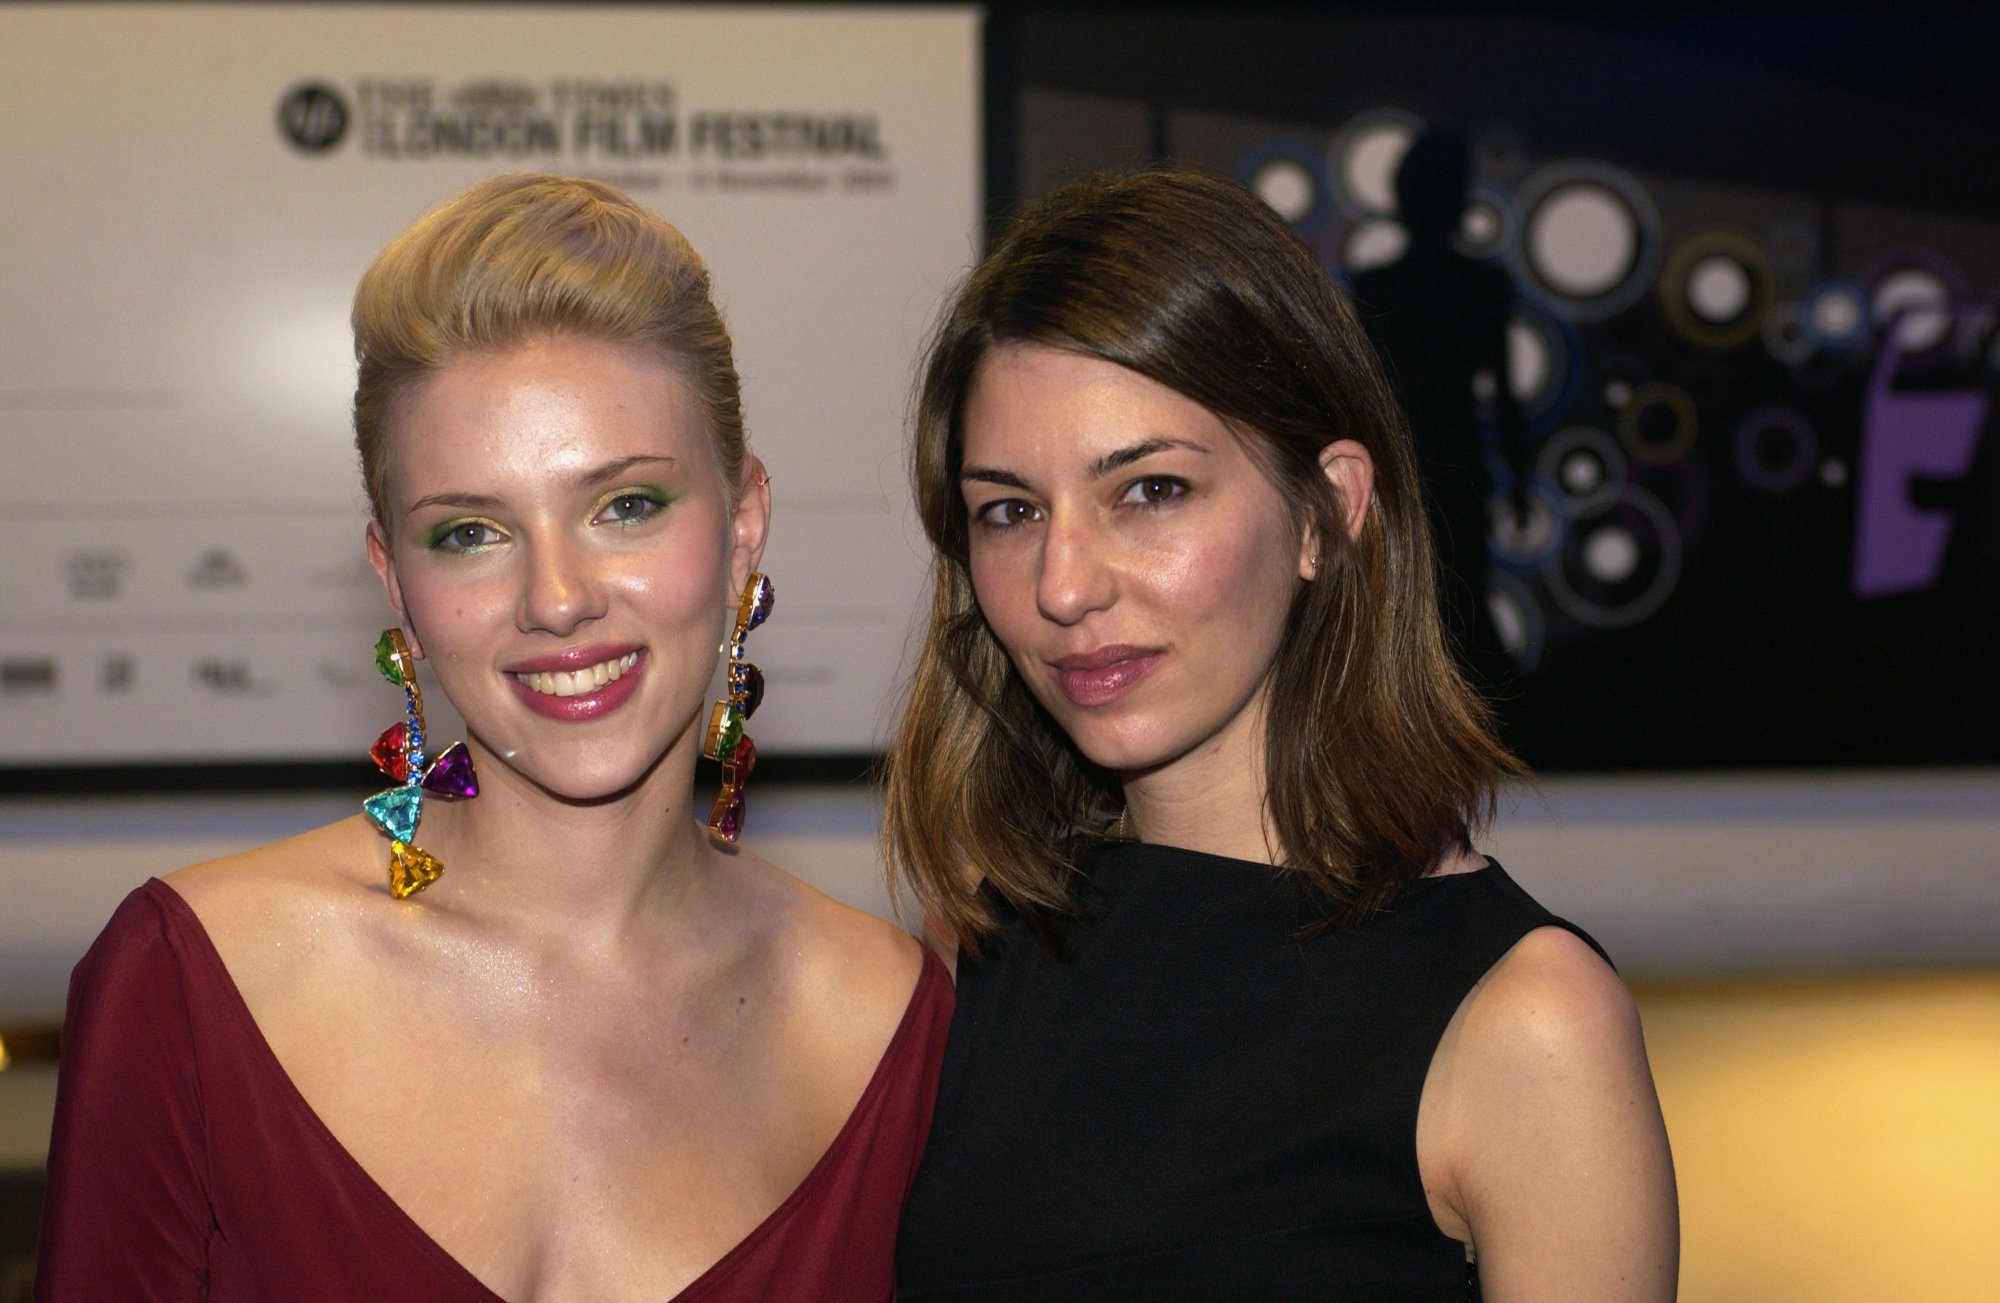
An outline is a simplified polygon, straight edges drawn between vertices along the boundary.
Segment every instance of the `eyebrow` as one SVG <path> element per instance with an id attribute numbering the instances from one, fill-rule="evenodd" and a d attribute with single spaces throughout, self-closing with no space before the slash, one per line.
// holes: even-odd
<path id="1" fill-rule="evenodd" d="M 1095 481 L 1157 453 L 1179 449 L 1206 455 L 1210 449 L 1194 442 L 1164 437 L 1155 437 L 1108 453 L 1092 461 L 1086 471 L 1087 478 Z M 983 466 L 969 466 L 961 469 L 960 480 L 987 483 L 1018 488 L 1030 487 L 1023 478 L 1011 471 Z"/>
<path id="2" fill-rule="evenodd" d="M 669 456 L 655 455 L 634 455 L 613 460 L 577 475 L 571 482 L 573 489 L 589 489 L 618 480 L 636 467 L 652 463 L 674 464 L 677 459 Z M 500 499 L 485 495 L 445 492 L 426 496 L 409 505 L 404 514 L 409 515 L 426 508 L 439 506 L 465 510 L 493 510 L 503 505 Z"/>

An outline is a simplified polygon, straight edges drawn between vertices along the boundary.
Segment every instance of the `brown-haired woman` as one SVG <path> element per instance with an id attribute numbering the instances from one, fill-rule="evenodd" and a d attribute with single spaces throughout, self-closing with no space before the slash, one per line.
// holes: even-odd
<path id="1" fill-rule="evenodd" d="M 1631 999 L 1591 941 L 1545 911 L 1472 847 L 1502 778 L 1519 771 L 1453 665 L 1439 628 L 1430 544 L 1407 431 L 1360 328 L 1307 251 L 1255 196 L 1223 180 L 1166 170 L 1073 183 L 1022 213 L 959 291 L 929 346 L 916 410 L 915 489 L 936 557 L 930 628 L 890 767 L 885 846 L 957 967 L 959 995 L 929 1147 L 906 1209 L 897 1258 L 902 1299 L 1655 1300 L 1674 1294 L 1678 1226 L 1670 1157 Z"/>
<path id="2" fill-rule="evenodd" d="M 401 783 L 349 820 L 143 885 L 123 905 L 73 976 L 37 1288 L 41 1300 L 343 1300 L 385 1303 L 889 1298 L 896 1217 L 920 1148 L 952 997 L 944 969 L 904 932 L 842 906 L 704 830 L 693 782 L 718 652 L 765 602 L 757 570 L 770 512 L 766 476 L 746 447 L 733 352 L 699 258 L 678 231 L 622 193 L 591 181 L 524 175 L 485 182 L 424 218 L 383 252 L 355 296 L 357 438 L 373 512 L 366 543 L 398 622 L 377 662 L 413 688 L 416 657 L 466 720 L 476 785 L 457 760 L 441 788 L 476 800 L 422 800 L 450 751 L 422 740 L 417 696 L 383 761 Z M 711 826 L 732 833 L 727 801 Z"/>

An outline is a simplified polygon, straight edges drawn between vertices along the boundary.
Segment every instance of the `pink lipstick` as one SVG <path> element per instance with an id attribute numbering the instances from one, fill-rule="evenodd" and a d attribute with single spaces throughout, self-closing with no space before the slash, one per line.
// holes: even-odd
<path id="1" fill-rule="evenodd" d="M 648 662 L 642 649 L 629 646 L 593 645 L 526 660 L 508 667 L 504 672 L 518 699 L 543 717 L 565 722 L 582 722 L 603 717 L 629 701 Z"/>
<path id="2" fill-rule="evenodd" d="M 1086 707 L 1107 705 L 1132 690 L 1158 666 L 1164 654 L 1160 650 L 1125 646 L 1108 646 L 1049 662 L 1061 691 L 1075 705 Z"/>

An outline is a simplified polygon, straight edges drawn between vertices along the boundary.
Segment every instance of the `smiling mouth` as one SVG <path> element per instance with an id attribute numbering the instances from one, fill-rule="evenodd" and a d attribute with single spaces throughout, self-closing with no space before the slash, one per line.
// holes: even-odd
<path id="1" fill-rule="evenodd" d="M 508 675 L 533 692 L 554 697 L 571 697 L 589 693 L 623 677 L 638 662 L 639 653 L 633 652 L 576 670 L 528 673 L 515 673 Z"/>

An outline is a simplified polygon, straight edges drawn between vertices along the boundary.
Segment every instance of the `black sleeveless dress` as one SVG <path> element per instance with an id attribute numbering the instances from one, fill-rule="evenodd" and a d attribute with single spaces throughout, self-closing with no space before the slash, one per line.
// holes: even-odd
<path id="1" fill-rule="evenodd" d="M 1305 885 L 1262 865 L 1152 845 L 1112 844 L 1087 868 L 1086 918 L 1058 930 L 1059 958 L 1004 906 L 1002 931 L 976 962 L 963 962 L 932 1130 L 898 1233 L 898 1284 L 901 1303 L 1093 1300 L 1349 1300 L 1385 1303 L 1478 1299 L 1463 1246 L 1436 1229 L 1420 1182 L 1415 1139 L 1419 1095 L 1444 1027 L 1477 980 L 1529 930 L 1562 922 L 1538 905 L 1498 867 L 1424 880 L 1395 905 L 1352 928 L 1302 938 L 1315 904 Z"/>

